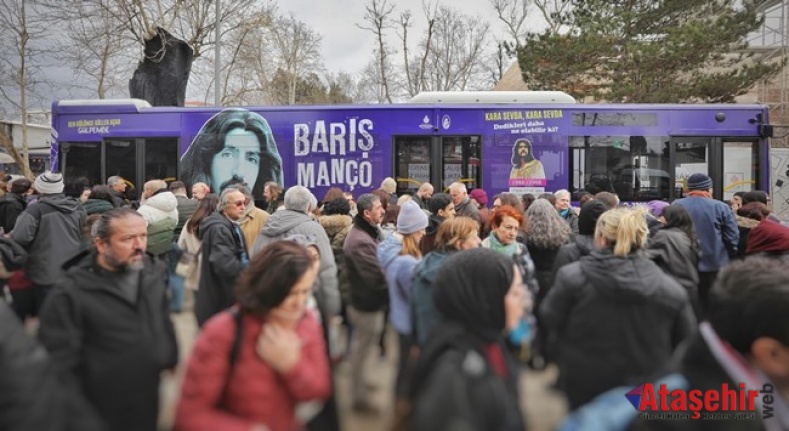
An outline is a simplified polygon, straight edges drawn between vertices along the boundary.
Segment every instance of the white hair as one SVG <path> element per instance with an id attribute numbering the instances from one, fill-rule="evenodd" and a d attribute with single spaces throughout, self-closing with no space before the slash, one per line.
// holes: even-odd
<path id="1" fill-rule="evenodd" d="M 286 192 L 284 198 L 284 205 L 286 209 L 306 213 L 310 212 L 310 206 L 314 204 L 313 208 L 317 206 L 317 200 L 313 194 L 305 187 L 301 186 L 292 186 Z"/>
<path id="2" fill-rule="evenodd" d="M 567 198 L 570 198 L 570 193 L 568 190 L 564 189 L 561 189 L 554 192 L 554 195 L 557 199 L 561 197 L 559 196 L 566 195 Z"/>
<path id="3" fill-rule="evenodd" d="M 463 193 L 467 193 L 467 190 L 466 185 L 460 182 L 454 182 L 449 186 L 449 190 L 455 190 L 459 191 Z"/>

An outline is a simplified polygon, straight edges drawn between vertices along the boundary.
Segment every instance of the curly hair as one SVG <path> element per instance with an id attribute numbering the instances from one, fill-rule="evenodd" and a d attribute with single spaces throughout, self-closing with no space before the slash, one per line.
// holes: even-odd
<path id="1" fill-rule="evenodd" d="M 350 205 L 344 197 L 340 197 L 327 202 L 326 202 L 323 208 L 322 213 L 324 215 L 334 215 L 338 214 L 343 215 L 350 215 Z"/>
<path id="2" fill-rule="evenodd" d="M 570 227 L 560 216 L 553 205 L 547 199 L 536 199 L 529 207 L 526 214 L 530 227 L 527 233 L 527 239 L 528 243 L 543 249 L 556 249 L 567 242 L 572 232 Z"/>

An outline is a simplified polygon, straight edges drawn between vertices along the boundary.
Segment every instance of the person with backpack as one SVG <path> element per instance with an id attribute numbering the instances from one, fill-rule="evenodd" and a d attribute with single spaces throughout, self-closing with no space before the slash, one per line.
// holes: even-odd
<path id="1" fill-rule="evenodd" d="M 0 225 L 5 233 L 11 232 L 14 228 L 19 215 L 26 209 L 27 205 L 26 197 L 32 185 L 30 181 L 25 178 L 19 178 L 8 184 L 8 192 L 4 196 L 0 197 Z"/>
<path id="2" fill-rule="evenodd" d="M 324 401 L 331 395 L 331 382 L 328 357 L 320 325 L 314 313 L 308 309 L 307 304 L 319 271 L 320 261 L 304 247 L 292 241 L 276 241 L 267 245 L 257 253 L 239 279 L 236 290 L 237 307 L 220 312 L 204 324 L 187 365 L 179 402 L 176 410 L 175 429 L 181 431 L 204 430 L 254 430 L 285 431 L 301 429 L 303 421 L 297 417 L 297 405 L 315 400 Z"/>
<path id="3" fill-rule="evenodd" d="M 62 174 L 54 172 L 47 171 L 37 177 L 33 186 L 40 196 L 38 203 L 30 205 L 19 217 L 10 237 L 28 252 L 29 257 L 24 269 L 26 275 L 32 283 L 32 287 L 26 291 L 24 315 L 37 316 L 47 293 L 63 274 L 61 267 L 67 260 L 79 253 L 82 237 L 82 230 L 86 217 L 86 212 L 80 200 L 63 195 L 64 186 Z"/>

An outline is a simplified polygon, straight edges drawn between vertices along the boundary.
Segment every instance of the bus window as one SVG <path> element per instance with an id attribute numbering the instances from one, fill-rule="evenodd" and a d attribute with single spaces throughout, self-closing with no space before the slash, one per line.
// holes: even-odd
<path id="1" fill-rule="evenodd" d="M 746 192 L 758 188 L 757 182 L 758 146 L 754 140 L 750 142 L 724 142 L 723 151 L 723 173 L 724 177 L 723 194 L 723 199 L 727 201 L 731 199 L 736 192 Z"/>
<path id="2" fill-rule="evenodd" d="M 105 149 L 105 179 L 114 176 L 120 176 L 133 184 L 140 191 L 142 184 L 136 184 L 137 178 L 137 158 L 135 140 L 131 139 L 108 139 L 104 141 Z"/>
<path id="3" fill-rule="evenodd" d="M 443 166 L 442 185 L 441 189 L 445 190 L 454 182 L 463 182 L 468 190 L 480 187 L 481 170 L 480 167 L 480 136 L 446 136 L 442 138 L 442 160 Z"/>
<path id="4" fill-rule="evenodd" d="M 59 156 L 60 154 L 59 165 L 66 178 L 73 179 L 82 177 L 87 178 L 91 185 L 103 184 L 106 179 L 102 179 L 101 164 L 101 147 L 99 142 L 61 142 Z"/>
<path id="5" fill-rule="evenodd" d="M 684 185 L 687 177 L 695 173 L 701 173 L 709 175 L 709 150 L 710 138 L 692 138 L 672 137 L 671 142 L 675 149 L 675 153 L 673 167 L 675 170 L 675 178 L 674 199 L 682 198 L 684 194 Z"/>
<path id="6" fill-rule="evenodd" d="M 398 184 L 396 192 L 398 196 L 404 194 L 416 192 L 422 183 L 431 181 L 431 159 L 430 155 L 431 143 L 432 138 L 428 136 L 404 137 L 401 136 L 394 139 L 395 149 L 394 153 L 395 155 L 394 165 L 395 169 L 394 176 Z"/>
<path id="7" fill-rule="evenodd" d="M 153 179 L 161 179 L 168 182 L 173 181 L 177 178 L 178 154 L 178 139 L 173 138 L 169 139 L 147 139 L 145 142 L 145 177 L 146 181 Z"/>
<path id="8" fill-rule="evenodd" d="M 584 191 L 594 194 L 604 191 L 616 193 L 622 201 L 645 201 L 670 198 L 669 187 L 670 177 L 668 143 L 668 137 L 658 136 L 591 136 L 579 137 L 570 137 L 571 159 L 571 175 L 570 182 L 575 198 L 579 192 Z"/>

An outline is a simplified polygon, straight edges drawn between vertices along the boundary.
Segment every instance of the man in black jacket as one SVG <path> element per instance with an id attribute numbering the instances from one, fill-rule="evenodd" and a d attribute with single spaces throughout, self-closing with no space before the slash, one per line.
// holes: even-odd
<path id="1" fill-rule="evenodd" d="M 200 283 L 195 302 L 195 312 L 198 323 L 201 326 L 212 316 L 229 307 L 235 302 L 233 287 L 238 276 L 248 264 L 249 259 L 246 250 L 245 240 L 238 221 L 244 217 L 246 198 L 242 192 L 234 188 L 226 188 L 221 194 L 218 212 L 206 218 L 201 222 L 199 232 L 202 243 L 202 263 L 200 271 Z"/>
<path id="2" fill-rule="evenodd" d="M 156 429 L 159 404 L 160 371 L 173 368 L 177 364 L 178 351 L 167 298 L 167 269 L 164 263 L 146 254 L 147 230 L 145 220 L 134 210 L 123 208 L 109 211 L 93 226 L 95 251 L 84 251 L 64 265 L 66 272 L 53 289 L 42 310 L 39 334 L 41 342 L 49 350 L 62 382 L 74 402 L 83 406 L 78 425 L 73 429 L 127 431 Z"/>
<path id="3" fill-rule="evenodd" d="M 10 232 L 14 229 L 18 217 L 27 208 L 27 203 L 25 197 L 33 184 L 26 178 L 19 178 L 8 184 L 8 192 L 0 200 L 0 225 L 4 230 L 5 234 Z"/>

